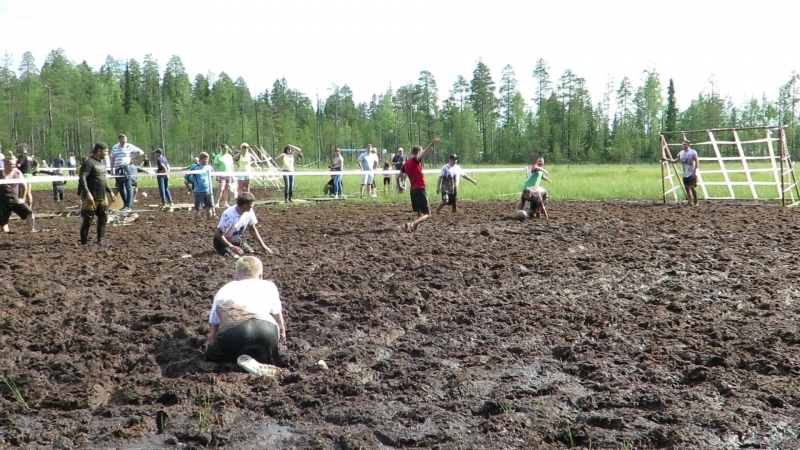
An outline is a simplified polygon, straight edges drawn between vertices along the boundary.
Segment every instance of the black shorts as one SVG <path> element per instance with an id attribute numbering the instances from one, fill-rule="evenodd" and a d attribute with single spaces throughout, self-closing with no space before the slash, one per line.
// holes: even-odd
<path id="1" fill-rule="evenodd" d="M 213 246 L 216 252 L 220 255 L 224 256 L 227 254 L 236 254 L 220 240 L 216 239 L 213 239 Z M 237 245 L 246 253 L 255 253 L 254 249 L 245 241 L 243 240 Z"/>
<path id="2" fill-rule="evenodd" d="M 695 187 L 697 184 L 697 179 L 695 175 L 691 175 L 693 176 L 684 177 L 683 180 L 684 187 Z"/>
<path id="3" fill-rule="evenodd" d="M 11 214 L 14 213 L 23 220 L 27 219 L 33 212 L 27 204 L 23 203 L 19 203 L 15 200 L 8 199 L 0 200 L 0 226 L 8 225 Z"/>
<path id="4" fill-rule="evenodd" d="M 386 185 L 391 185 L 391 178 L 385 178 L 383 179 L 383 183 L 386 187 Z"/>
<path id="5" fill-rule="evenodd" d="M 212 194 L 210 193 L 194 192 L 194 210 L 200 210 L 204 208 L 213 208 L 213 203 Z"/>
<path id="6" fill-rule="evenodd" d="M 279 331 L 278 326 L 270 321 L 258 319 L 250 319 L 243 323 L 218 334 L 206 349 L 205 354 L 205 361 L 235 363 L 238 357 L 245 354 L 255 358 L 259 363 L 276 365 L 278 361 L 278 353 Z"/>
<path id="7" fill-rule="evenodd" d="M 442 199 L 442 203 L 448 205 L 455 205 L 457 200 L 457 194 L 452 194 L 442 193 L 441 197 Z"/>
<path id="8" fill-rule="evenodd" d="M 425 215 L 429 214 L 429 207 L 428 200 L 426 192 L 424 188 L 417 189 L 412 189 L 410 193 L 412 206 L 412 211 L 420 214 Z"/>

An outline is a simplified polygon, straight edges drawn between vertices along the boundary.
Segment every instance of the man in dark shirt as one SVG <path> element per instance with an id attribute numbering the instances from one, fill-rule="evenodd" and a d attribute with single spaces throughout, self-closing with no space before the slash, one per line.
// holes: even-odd
<path id="1" fill-rule="evenodd" d="M 404 165 L 408 158 L 404 154 L 404 148 L 398 148 L 396 155 L 392 158 L 392 162 L 394 169 L 399 171 L 396 177 L 396 185 L 398 193 L 405 193 L 406 179 L 406 174 L 402 170 Z"/>
<path id="2" fill-rule="evenodd" d="M 86 245 L 88 241 L 88 236 L 94 216 L 98 218 L 97 231 L 97 244 L 101 245 L 105 233 L 109 204 L 106 198 L 107 193 L 113 202 L 116 195 L 108 188 L 106 177 L 107 173 L 105 159 L 109 147 L 103 143 L 96 143 L 93 148 L 91 156 L 81 164 L 79 176 L 79 193 L 81 197 L 81 215 L 83 219 L 80 230 L 80 241 L 82 245 Z"/>

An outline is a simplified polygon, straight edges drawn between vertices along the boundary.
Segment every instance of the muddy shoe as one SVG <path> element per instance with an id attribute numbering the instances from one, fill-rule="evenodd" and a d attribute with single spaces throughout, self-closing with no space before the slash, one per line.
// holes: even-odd
<path id="1" fill-rule="evenodd" d="M 267 364 L 261 364 L 253 358 L 248 355 L 242 355 L 237 359 L 237 363 L 241 368 L 250 373 L 260 377 L 274 377 L 279 373 L 280 369 L 275 366 Z"/>

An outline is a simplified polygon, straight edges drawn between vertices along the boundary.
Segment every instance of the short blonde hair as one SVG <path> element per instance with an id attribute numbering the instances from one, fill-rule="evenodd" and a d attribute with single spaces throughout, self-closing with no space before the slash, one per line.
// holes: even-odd
<path id="1" fill-rule="evenodd" d="M 263 274 L 263 264 L 259 258 L 252 256 L 244 256 L 236 260 L 235 269 L 237 279 L 242 279 L 257 278 Z"/>
<path id="2" fill-rule="evenodd" d="M 207 159 L 209 158 L 209 154 L 206 152 L 201 152 L 198 156 L 199 159 L 203 159 L 203 158 Z"/>

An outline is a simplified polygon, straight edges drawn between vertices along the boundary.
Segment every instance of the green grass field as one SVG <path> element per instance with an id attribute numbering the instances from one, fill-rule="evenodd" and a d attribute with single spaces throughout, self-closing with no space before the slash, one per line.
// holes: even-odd
<path id="1" fill-rule="evenodd" d="M 542 182 L 553 200 L 658 200 L 662 199 L 661 166 L 657 164 L 631 165 L 558 165 L 546 166 L 552 183 Z M 526 177 L 523 165 L 518 172 L 470 173 L 470 166 L 463 166 L 468 174 L 478 182 L 477 187 L 462 179 L 459 197 L 464 200 L 494 200 L 513 199 L 518 196 Z M 295 198 L 322 196 L 323 188 L 330 178 L 326 176 L 297 176 L 295 181 L 296 189 Z M 363 201 L 374 202 L 389 202 L 398 200 L 399 195 L 392 188 L 387 195 L 383 195 L 383 178 L 376 176 L 379 198 L 364 197 Z M 345 195 L 351 198 L 358 198 L 360 176 L 347 174 L 344 178 Z M 701 167 L 704 182 L 720 182 L 725 180 L 722 174 L 711 172 L 719 169 L 718 165 L 706 164 Z M 778 196 L 777 189 L 773 186 L 756 186 L 759 198 L 774 198 Z M 142 178 L 139 185 L 151 195 L 158 196 L 155 178 Z M 757 182 L 774 182 L 774 172 L 753 172 L 750 177 Z M 728 188 L 724 186 L 708 186 L 709 195 L 716 197 L 728 196 Z M 426 174 L 429 197 L 434 198 L 437 179 L 437 174 Z M 734 189 L 737 198 L 751 198 L 750 187 L 737 185 Z M 728 175 L 731 181 L 747 181 L 745 173 L 732 173 Z M 173 177 L 170 181 L 171 189 L 183 189 L 183 181 Z M 50 183 L 37 183 L 36 190 L 50 190 Z M 739 163 L 728 163 L 725 169 L 730 170 L 742 169 Z M 750 168 L 769 169 L 769 164 L 751 165 Z M 75 190 L 76 182 L 70 182 L 67 187 L 68 193 Z M 252 190 L 257 194 L 262 188 L 254 184 Z M 320 171 L 314 167 L 305 169 L 305 171 Z M 678 178 L 674 178 L 675 184 L 682 181 Z M 482 165 L 481 169 L 491 168 Z"/>

